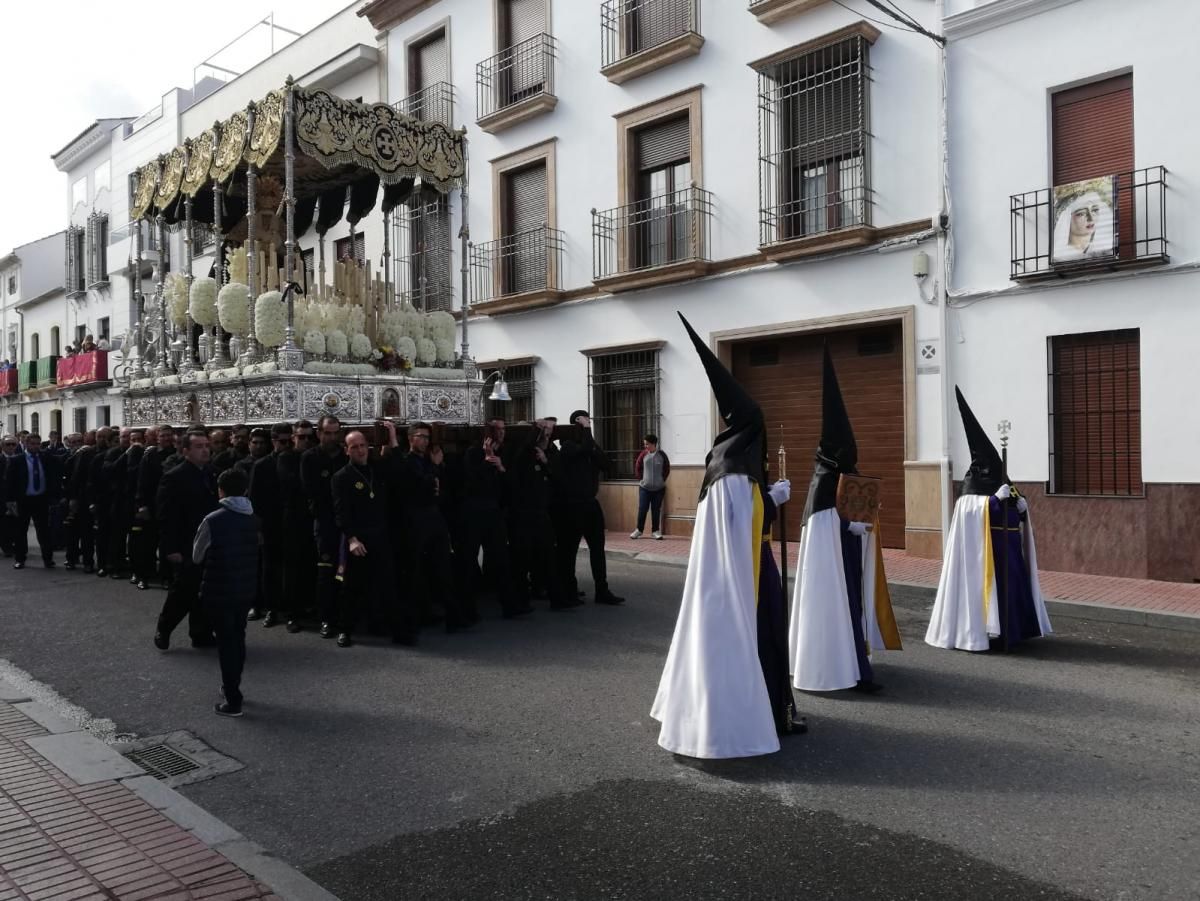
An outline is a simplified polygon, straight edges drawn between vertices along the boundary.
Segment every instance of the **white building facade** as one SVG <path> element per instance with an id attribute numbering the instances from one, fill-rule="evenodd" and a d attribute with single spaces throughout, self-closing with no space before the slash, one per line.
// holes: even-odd
<path id="1" fill-rule="evenodd" d="M 1039 559 L 1042 568 L 1185 581 L 1200 579 L 1200 546 L 1190 537 L 1200 514 L 1200 421 L 1193 413 L 1197 368 L 1193 337 L 1200 331 L 1200 228 L 1188 187 L 1200 177 L 1200 126 L 1177 110 L 1182 63 L 1200 23 L 1200 7 L 1184 1 L 1132 5 L 1115 0 L 1047 0 L 1043 3 L 952 0 L 947 9 L 954 254 L 949 344 L 953 374 L 985 427 L 1004 419 L 1011 421 L 1010 475 L 1030 498 L 1037 519 Z M 961 429 L 953 423 L 954 477 L 961 478 L 968 458 Z"/>
<path id="2" fill-rule="evenodd" d="M 859 438 L 862 472 L 885 478 L 884 543 L 922 554 L 939 555 L 944 501 L 940 317 L 931 288 L 937 277 L 937 214 L 940 205 L 938 46 L 909 30 L 875 26 L 878 11 L 866 3 L 656 1 L 579 3 L 556 0 L 377 0 L 361 10 L 380 31 L 387 62 L 387 100 L 422 115 L 445 115 L 469 137 L 469 346 L 485 370 L 503 369 L 515 401 L 495 409 L 513 421 L 590 410 L 612 468 L 601 492 L 610 528 L 631 529 L 637 499 L 632 467 L 644 433 L 656 433 L 673 463 L 666 508 L 668 533 L 689 534 L 706 453 L 720 425 L 703 371 L 675 314 L 682 311 L 763 404 L 774 446 L 783 444 L 801 497 L 818 438 L 822 344 L 831 346 Z M 418 245 L 426 259 L 409 281 L 417 298 L 428 292 L 431 270 L 458 273 L 464 263 L 456 246 L 447 265 L 429 258 L 436 241 Z M 913 11 L 933 31 L 934 5 L 919 2 Z M 452 214 L 441 239 L 449 246 L 461 225 Z M 451 290 L 461 306 L 461 278 Z"/>

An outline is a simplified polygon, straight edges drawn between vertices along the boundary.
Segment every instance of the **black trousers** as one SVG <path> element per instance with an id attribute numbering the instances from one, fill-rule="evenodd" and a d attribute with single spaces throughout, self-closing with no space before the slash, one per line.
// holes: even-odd
<path id="1" fill-rule="evenodd" d="M 317 552 L 311 525 L 306 529 L 295 529 L 286 536 L 283 549 L 283 604 L 275 610 L 291 619 L 299 617 L 303 612 L 311 608 L 315 592 Z"/>
<path id="2" fill-rule="evenodd" d="M 110 511 L 102 505 L 95 505 L 92 514 L 95 553 L 97 569 L 106 570 L 110 569 L 111 539 L 111 518 Z"/>
<path id="3" fill-rule="evenodd" d="M 0 551 L 7 555 L 12 555 L 15 544 L 13 534 L 15 529 L 16 517 L 8 515 L 4 504 L 0 504 Z"/>
<path id="4" fill-rule="evenodd" d="M 139 520 L 135 518 L 130 532 L 129 548 L 133 573 L 139 581 L 152 582 L 157 574 L 157 552 L 158 532 L 152 520 Z"/>
<path id="5" fill-rule="evenodd" d="M 44 562 L 49 563 L 53 561 L 53 540 L 49 523 L 49 504 L 45 495 L 36 497 L 26 497 L 17 501 L 18 514 L 15 521 L 13 539 L 13 556 L 17 562 L 24 562 L 28 555 L 28 531 L 30 523 L 33 523 L 37 542 Z"/>
<path id="6" fill-rule="evenodd" d="M 109 531 L 109 544 L 106 568 L 111 572 L 127 572 L 129 563 L 128 558 L 128 540 L 130 524 L 128 515 L 123 511 L 120 513 L 110 512 L 108 525 Z"/>
<path id="7" fill-rule="evenodd" d="M 285 613 L 288 607 L 285 591 L 284 578 L 284 549 L 282 540 L 278 536 L 274 536 L 264 541 L 261 558 L 262 597 L 259 603 L 260 612 L 272 611 L 278 614 Z"/>
<path id="8" fill-rule="evenodd" d="M 559 577 L 564 590 L 572 598 L 579 589 L 575 573 L 578 548 L 581 538 L 588 546 L 592 576 L 597 597 L 608 592 L 607 573 L 605 550 L 605 525 L 603 511 L 597 499 L 593 498 L 588 501 L 562 504 L 557 509 L 556 535 L 558 544 Z"/>
<path id="9" fill-rule="evenodd" d="M 347 552 L 346 569 L 339 605 L 337 623 L 339 632 L 353 633 L 365 611 L 377 614 L 377 618 L 387 620 L 394 636 L 405 637 L 405 618 L 401 612 L 391 543 L 386 533 L 359 536 L 368 551 L 365 556 L 355 556 Z"/>
<path id="10" fill-rule="evenodd" d="M 213 636 L 213 628 L 205 612 L 199 605 L 199 590 L 202 570 L 185 557 L 184 562 L 176 566 L 173 580 L 157 621 L 157 630 L 167 636 L 186 618 L 188 619 L 188 634 L 193 641 L 210 641 Z"/>
<path id="11" fill-rule="evenodd" d="M 554 527 L 548 510 L 543 509 L 523 510 L 518 509 L 510 512 L 509 523 L 510 558 L 512 563 L 512 572 L 518 598 L 525 601 L 542 592 L 546 592 L 552 601 L 560 599 L 563 593 L 557 571 Z"/>
<path id="12" fill-rule="evenodd" d="M 475 597 L 482 593 L 494 592 L 504 612 L 515 609 L 522 604 L 517 598 L 510 564 L 508 528 L 505 513 L 498 507 L 475 507 L 468 502 L 462 508 L 463 525 L 462 566 L 463 589 L 460 593 L 461 598 L 473 606 Z M 475 567 L 481 548 L 483 552 L 483 566 L 481 574 Z"/>
<path id="13" fill-rule="evenodd" d="M 337 572 L 342 536 L 332 519 L 318 520 L 314 522 L 314 534 L 317 550 L 317 574 L 316 587 L 318 614 L 321 622 L 336 625 L 338 621 L 339 598 L 343 585 L 337 581 Z"/>
<path id="14" fill-rule="evenodd" d="M 243 702 L 243 696 L 240 687 L 246 656 L 245 638 L 248 609 L 245 605 L 224 603 L 218 600 L 206 601 L 202 604 L 206 617 L 212 624 L 215 630 L 224 697 L 231 707 L 240 708 Z"/>
<path id="15" fill-rule="evenodd" d="M 404 520 L 403 535 L 393 534 L 393 544 L 402 554 L 407 614 L 417 619 L 429 617 L 435 605 L 442 606 L 448 626 L 467 625 L 476 619 L 474 601 L 465 594 L 455 591 L 450 532 L 440 510 L 434 507 L 409 511 Z"/>

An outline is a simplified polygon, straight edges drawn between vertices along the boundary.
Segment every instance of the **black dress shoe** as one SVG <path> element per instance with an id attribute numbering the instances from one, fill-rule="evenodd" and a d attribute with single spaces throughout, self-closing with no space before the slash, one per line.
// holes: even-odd
<path id="1" fill-rule="evenodd" d="M 95 575 L 100 578 L 104 578 L 107 574 L 106 570 L 102 568 L 95 570 Z"/>
<path id="2" fill-rule="evenodd" d="M 279 621 L 276 615 L 273 611 L 266 611 L 262 620 L 262 626 L 265 628 L 271 628 L 278 624 Z"/>
<path id="3" fill-rule="evenodd" d="M 148 589 L 148 583 L 144 580 L 140 579 L 135 582 L 137 589 L 143 591 Z"/>
<path id="4" fill-rule="evenodd" d="M 502 615 L 504 619 L 513 619 L 532 613 L 534 608 L 527 604 L 519 607 L 512 607 L 504 610 Z"/>
<path id="5" fill-rule="evenodd" d="M 302 626 L 297 620 L 288 620 L 286 624 L 286 630 L 288 633 L 295 634 L 302 631 Z"/>
<path id="6" fill-rule="evenodd" d="M 616 606 L 625 603 L 625 598 L 614 595 L 611 591 L 607 591 L 599 594 L 595 597 L 595 603 L 599 604 Z"/>
<path id="7" fill-rule="evenodd" d="M 250 608 L 247 614 L 247 621 L 255 621 L 262 618 L 263 614 L 255 608 Z"/>
<path id="8" fill-rule="evenodd" d="M 413 631 L 412 633 L 404 633 L 393 635 L 391 639 L 393 644 L 412 647 L 418 645 L 418 635 Z"/>
<path id="9" fill-rule="evenodd" d="M 335 631 L 329 622 L 322 622 L 318 630 L 318 633 L 322 638 L 327 639 L 335 636 Z"/>
<path id="10" fill-rule="evenodd" d="M 349 633 L 342 632 L 337 635 L 336 643 L 339 648 L 348 648 L 353 646 L 353 641 Z"/>
<path id="11" fill-rule="evenodd" d="M 577 598 L 569 598 L 564 600 L 552 601 L 549 609 L 557 611 L 572 609 L 584 605 L 584 600 Z"/>
<path id="12" fill-rule="evenodd" d="M 110 571 L 108 574 L 109 578 L 115 580 L 120 580 L 125 577 L 118 571 Z"/>
<path id="13" fill-rule="evenodd" d="M 74 570 L 77 568 L 75 563 L 68 561 L 63 565 L 66 570 Z"/>
<path id="14" fill-rule="evenodd" d="M 169 635 L 160 631 L 156 631 L 153 639 L 155 647 L 160 650 L 164 651 L 169 649 Z"/>
<path id="15" fill-rule="evenodd" d="M 83 569 L 84 574 L 92 574 L 95 572 L 93 564 L 84 564 Z"/>
<path id="16" fill-rule="evenodd" d="M 44 569 L 52 569 L 56 568 L 56 564 L 54 560 L 44 561 Z"/>
<path id="17" fill-rule="evenodd" d="M 233 706 L 227 701 L 220 701 L 214 707 L 214 711 L 217 715 L 225 717 L 234 718 L 241 717 L 243 714 L 240 706 Z"/>
<path id="18" fill-rule="evenodd" d="M 877 682 L 869 680 L 865 681 L 859 680 L 852 690 L 866 694 L 874 694 L 882 691 L 883 685 Z"/>
<path id="19" fill-rule="evenodd" d="M 139 581 L 137 575 L 131 575 L 129 578 L 129 583 L 136 586 Z"/>
<path id="20" fill-rule="evenodd" d="M 25 563 L 22 561 L 14 562 L 13 567 L 14 570 L 21 570 L 25 568 Z"/>

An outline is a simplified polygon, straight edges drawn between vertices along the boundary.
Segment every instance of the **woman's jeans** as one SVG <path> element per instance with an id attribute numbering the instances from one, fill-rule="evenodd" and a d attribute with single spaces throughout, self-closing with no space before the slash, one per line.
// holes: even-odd
<path id="1" fill-rule="evenodd" d="M 656 532 L 661 530 L 661 511 L 665 492 L 665 488 L 654 491 L 639 486 L 639 495 L 637 519 L 637 530 L 643 532 L 647 511 L 651 511 L 652 530 Z"/>

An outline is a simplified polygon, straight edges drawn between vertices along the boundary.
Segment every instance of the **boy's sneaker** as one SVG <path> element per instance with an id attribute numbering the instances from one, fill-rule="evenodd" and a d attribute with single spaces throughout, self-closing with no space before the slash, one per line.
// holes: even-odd
<path id="1" fill-rule="evenodd" d="M 629 535 L 630 539 L 639 539 L 642 535 L 642 530 L 636 529 Z"/>
<path id="2" fill-rule="evenodd" d="M 220 716 L 233 718 L 242 716 L 242 710 L 240 706 L 235 707 L 227 701 L 222 701 L 215 704 L 214 709 L 215 713 Z"/>
<path id="3" fill-rule="evenodd" d="M 653 538 L 656 540 L 663 540 L 663 533 L 659 530 L 653 531 Z"/>

